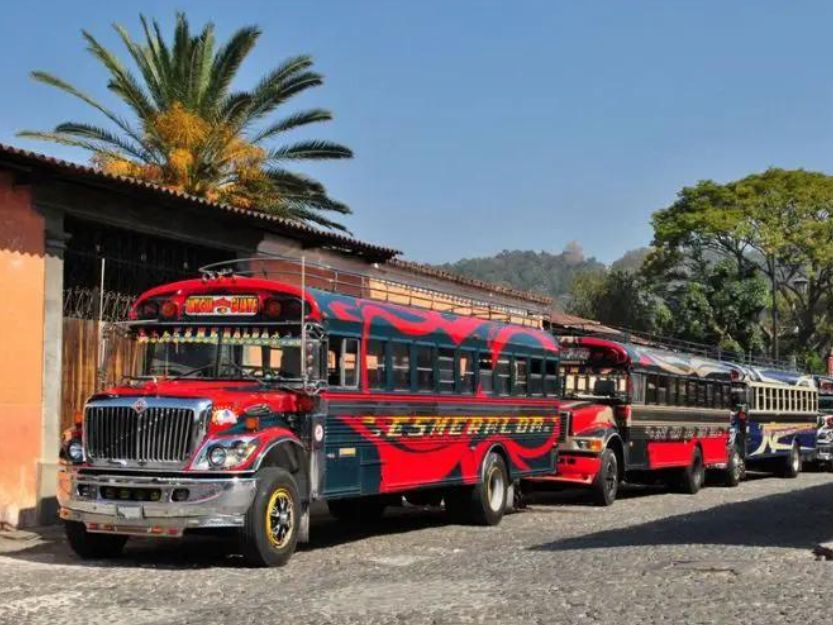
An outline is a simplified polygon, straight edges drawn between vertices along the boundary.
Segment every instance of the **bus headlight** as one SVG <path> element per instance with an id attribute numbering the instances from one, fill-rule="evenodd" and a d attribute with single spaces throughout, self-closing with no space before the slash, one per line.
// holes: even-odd
<path id="1" fill-rule="evenodd" d="M 208 470 L 231 469 L 242 465 L 249 460 L 259 446 L 259 439 L 255 437 L 240 437 L 215 440 L 204 447 L 192 468 L 196 470 Z"/>
<path id="2" fill-rule="evenodd" d="M 67 458 L 74 463 L 79 463 L 83 462 L 84 456 L 84 451 L 82 442 L 77 439 L 72 439 L 68 444 L 66 448 Z"/>

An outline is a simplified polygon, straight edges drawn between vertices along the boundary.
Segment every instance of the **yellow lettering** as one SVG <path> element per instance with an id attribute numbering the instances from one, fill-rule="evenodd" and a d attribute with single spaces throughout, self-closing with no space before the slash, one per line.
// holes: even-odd
<path id="1" fill-rule="evenodd" d="M 409 419 L 406 417 L 392 417 L 390 425 L 387 432 L 387 437 L 397 437 L 402 435 L 401 426 Z"/>
<path id="2" fill-rule="evenodd" d="M 486 421 L 486 424 L 483 429 L 483 434 L 495 433 L 497 430 L 498 424 L 496 419 L 491 418 Z"/>
<path id="3" fill-rule="evenodd" d="M 511 432 L 508 427 L 509 423 L 510 423 L 510 419 L 506 418 L 502 420 L 500 429 L 500 433 L 505 434 L 510 434 Z"/>
<path id="4" fill-rule="evenodd" d="M 458 418 L 454 420 L 449 429 L 448 435 L 455 436 L 462 434 L 463 427 L 466 422 L 462 419 Z"/>
<path id="5" fill-rule="evenodd" d="M 448 424 L 449 419 L 445 418 L 436 418 L 430 431 L 428 435 L 436 436 L 440 436 L 444 434 Z"/>
<path id="6" fill-rule="evenodd" d="M 363 425 L 369 429 L 373 436 L 378 437 L 382 435 L 382 431 L 377 427 L 375 417 L 367 416 L 362 418 Z"/>
<path id="7" fill-rule="evenodd" d="M 466 433 L 469 435 L 476 435 L 478 434 L 483 423 L 483 418 L 475 417 L 468 420 Z"/>
<path id="8" fill-rule="evenodd" d="M 529 433 L 540 432 L 544 432 L 544 421 L 543 417 L 531 417 L 530 422 Z"/>
<path id="9" fill-rule="evenodd" d="M 412 425 L 408 433 L 408 437 L 420 437 L 425 435 L 425 431 L 427 427 L 428 418 L 424 417 L 416 417 L 413 421 Z"/>
<path id="10" fill-rule="evenodd" d="M 528 429 L 529 425 L 529 418 L 525 417 L 519 417 L 516 422 L 516 433 L 526 433 Z"/>

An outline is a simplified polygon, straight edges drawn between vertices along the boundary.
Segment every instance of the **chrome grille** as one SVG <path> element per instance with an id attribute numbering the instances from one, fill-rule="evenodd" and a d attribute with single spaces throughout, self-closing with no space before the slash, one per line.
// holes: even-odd
<path id="1" fill-rule="evenodd" d="M 557 441 L 559 443 L 565 443 L 569 430 L 569 425 L 570 413 L 565 411 L 559 414 L 559 429 Z"/>
<path id="2" fill-rule="evenodd" d="M 204 402 L 194 401 L 173 401 L 148 398 L 140 412 L 133 407 L 136 398 L 128 400 L 104 400 L 87 405 L 85 417 L 85 449 L 87 457 L 94 465 L 96 461 L 117 462 L 124 464 L 135 463 L 144 466 L 150 464 L 181 464 L 187 461 L 193 453 L 201 432 L 201 415 Z"/>

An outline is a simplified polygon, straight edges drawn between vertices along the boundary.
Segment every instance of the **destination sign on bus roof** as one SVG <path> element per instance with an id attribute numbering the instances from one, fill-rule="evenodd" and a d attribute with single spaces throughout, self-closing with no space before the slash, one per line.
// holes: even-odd
<path id="1" fill-rule="evenodd" d="M 588 348 L 572 347 L 562 347 L 560 354 L 561 362 L 584 362 L 588 360 L 590 356 L 590 351 Z"/>
<path id="2" fill-rule="evenodd" d="M 259 304 L 258 297 L 254 295 L 200 295 L 187 297 L 185 304 L 185 314 L 191 316 L 253 316 L 257 314 Z"/>

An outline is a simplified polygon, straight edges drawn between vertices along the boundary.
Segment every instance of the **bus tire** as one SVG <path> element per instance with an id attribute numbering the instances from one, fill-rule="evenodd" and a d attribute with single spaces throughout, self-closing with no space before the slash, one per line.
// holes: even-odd
<path id="1" fill-rule="evenodd" d="M 785 478 L 796 478 L 801 471 L 802 466 L 802 462 L 800 450 L 798 444 L 794 442 L 789 453 L 783 461 L 784 463 L 781 472 L 781 476 Z"/>
<path id="2" fill-rule="evenodd" d="M 83 523 L 75 521 L 64 521 L 65 532 L 68 543 L 73 552 L 82 559 L 106 559 L 118 557 L 121 553 L 128 539 L 126 535 L 95 533 L 89 532 Z"/>
<path id="3" fill-rule="evenodd" d="M 452 519 L 456 521 L 489 526 L 499 524 L 505 512 L 507 501 L 509 482 L 508 470 L 502 457 L 495 452 L 491 452 L 484 458 L 479 483 L 472 487 L 457 488 L 445 495 L 446 510 Z"/>
<path id="4" fill-rule="evenodd" d="M 297 543 L 302 511 L 296 483 L 291 474 L 282 468 L 268 467 L 260 470 L 257 475 L 257 490 L 253 501 L 246 515 L 244 525 L 240 531 L 241 548 L 245 563 L 252 567 L 277 567 L 285 565 L 294 553 Z"/>
<path id="5" fill-rule="evenodd" d="M 727 462 L 727 467 L 724 473 L 723 480 L 726 487 L 737 487 L 745 478 L 745 462 L 737 446 L 732 446 L 729 451 Z"/>
<path id="6" fill-rule="evenodd" d="M 695 446 L 690 465 L 683 470 L 679 478 L 679 490 L 683 493 L 693 495 L 699 492 L 705 480 L 705 466 L 703 462 L 702 452 L 699 446 Z"/>
<path id="7" fill-rule="evenodd" d="M 598 506 L 609 506 L 613 504 L 618 493 L 619 483 L 619 464 L 617 456 L 613 449 L 608 447 L 602 452 L 601 459 L 600 468 L 591 485 L 591 501 Z"/>

